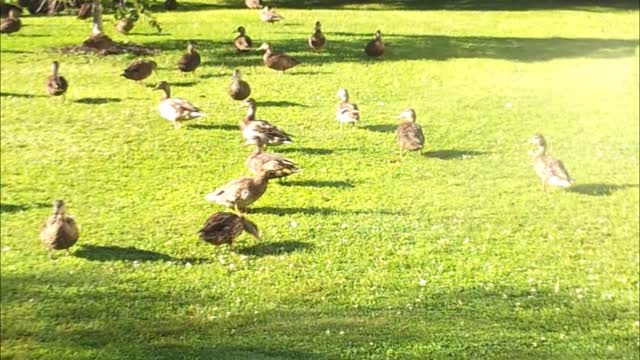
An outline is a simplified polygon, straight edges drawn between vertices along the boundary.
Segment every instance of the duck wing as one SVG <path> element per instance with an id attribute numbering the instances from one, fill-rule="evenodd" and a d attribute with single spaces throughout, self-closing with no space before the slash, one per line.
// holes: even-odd
<path id="1" fill-rule="evenodd" d="M 424 144 L 424 135 L 420 126 L 411 122 L 404 122 L 406 123 L 400 124 L 396 132 L 397 140 L 400 145 L 407 149 L 416 150 L 422 148 Z"/>

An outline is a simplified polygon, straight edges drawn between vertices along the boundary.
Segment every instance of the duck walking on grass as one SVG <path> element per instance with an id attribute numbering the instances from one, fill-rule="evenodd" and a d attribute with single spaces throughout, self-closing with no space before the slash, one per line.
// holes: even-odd
<path id="1" fill-rule="evenodd" d="M 337 120 L 341 123 L 341 127 L 345 124 L 354 124 L 360 121 L 360 112 L 357 105 L 349 102 L 349 94 L 347 90 L 343 88 L 338 90 L 337 96 L 340 100 L 337 110 L 336 115 Z"/>
<path id="2" fill-rule="evenodd" d="M 243 136 L 246 140 L 245 144 L 250 145 L 262 146 L 271 145 L 289 144 L 293 142 L 290 135 L 266 121 L 260 120 L 256 120 L 256 110 L 257 106 L 256 102 L 252 97 L 244 101 L 244 106 L 248 107 L 247 113 L 244 118 L 240 126 Z"/>
<path id="3" fill-rule="evenodd" d="M 239 26 L 236 31 L 239 35 L 234 38 L 234 46 L 238 52 L 245 52 L 250 51 L 252 46 L 252 42 L 251 38 L 247 35 L 246 36 L 246 31 L 244 27 L 243 26 Z"/>
<path id="4" fill-rule="evenodd" d="M 9 34 L 19 31 L 21 27 L 21 21 L 19 18 L 19 13 L 16 9 L 12 8 L 8 10 L 8 18 L 3 18 L 0 22 L 0 33 Z"/>
<path id="5" fill-rule="evenodd" d="M 265 52 L 263 56 L 263 62 L 266 67 L 279 71 L 283 73 L 287 70 L 294 67 L 300 63 L 297 60 L 288 55 L 284 53 L 273 53 L 271 45 L 268 43 L 264 43 L 256 50 L 264 50 Z"/>
<path id="6" fill-rule="evenodd" d="M 186 121 L 204 116 L 200 109 L 199 109 L 187 101 L 181 98 L 171 97 L 170 86 L 166 81 L 161 81 L 153 90 L 163 90 L 163 96 L 160 102 L 158 109 L 162 117 L 173 123 L 175 128 L 180 128 L 183 121 Z"/>
<path id="7" fill-rule="evenodd" d="M 267 22 L 271 24 L 272 24 L 279 21 L 284 20 L 284 18 L 272 10 L 272 8 L 268 6 L 264 6 L 260 13 L 260 18 L 263 22 Z"/>
<path id="8" fill-rule="evenodd" d="M 412 109 L 407 109 L 400 114 L 398 118 L 407 120 L 399 125 L 396 132 L 396 136 L 401 152 L 401 157 L 406 150 L 411 151 L 418 151 L 422 152 L 425 140 L 422 128 L 416 122 L 416 112 Z"/>
<path id="9" fill-rule="evenodd" d="M 265 153 L 262 146 L 256 146 L 254 151 L 249 156 L 246 161 L 249 169 L 254 175 L 263 172 L 268 171 L 271 175 L 270 179 L 277 178 L 283 178 L 301 171 L 294 162 L 277 154 L 269 153 Z"/>
<path id="10" fill-rule="evenodd" d="M 375 38 L 366 45 L 365 49 L 365 53 L 370 57 L 377 58 L 381 57 L 384 53 L 385 47 L 380 30 L 377 30 L 375 34 Z"/>
<path id="11" fill-rule="evenodd" d="M 48 255 L 51 260 L 53 250 L 65 250 L 67 255 L 70 253 L 68 249 L 76 243 L 79 237 L 79 232 L 77 224 L 73 218 L 65 214 L 65 206 L 63 200 L 56 200 L 54 203 L 54 214 L 46 220 L 41 229 L 39 237 L 43 244 L 49 251 Z"/>
<path id="12" fill-rule="evenodd" d="M 68 83 L 64 77 L 59 74 L 59 64 L 56 60 L 52 64 L 52 74 L 48 77 L 46 85 L 46 89 L 49 96 L 61 96 L 64 102 L 66 92 L 68 88 Z"/>
<path id="13" fill-rule="evenodd" d="M 177 67 L 182 72 L 191 72 L 195 73 L 195 71 L 201 63 L 201 58 L 199 54 L 196 49 L 196 45 L 192 42 L 189 42 L 187 48 L 187 53 L 185 54 L 179 59 Z"/>
<path id="14" fill-rule="evenodd" d="M 534 145 L 538 148 L 533 151 L 529 151 L 529 155 L 532 157 L 534 165 L 533 166 L 535 171 L 542 183 L 543 190 L 546 190 L 546 184 L 553 186 L 564 188 L 570 187 L 574 183 L 574 179 L 571 178 L 562 162 L 550 156 L 546 155 L 547 144 L 545 139 L 541 134 L 536 134 L 529 140 L 529 144 Z"/>
<path id="15" fill-rule="evenodd" d="M 272 175 L 271 171 L 260 171 L 253 177 L 243 177 L 232 181 L 205 196 L 205 200 L 209 202 L 214 202 L 220 205 L 232 208 L 241 213 L 247 212 L 247 207 L 259 199 L 266 191 L 269 179 Z"/>
<path id="16" fill-rule="evenodd" d="M 245 100 L 251 93 L 251 89 L 249 84 L 245 81 L 241 79 L 240 71 L 237 68 L 233 73 L 232 80 L 231 84 L 229 88 L 229 93 L 230 97 L 234 100 Z"/>
<path id="17" fill-rule="evenodd" d="M 257 225 L 242 215 L 237 215 L 233 213 L 225 212 L 217 212 L 209 216 L 199 232 L 199 238 L 208 243 L 215 245 L 231 244 L 244 230 L 259 240 L 260 238 Z"/>
<path id="18" fill-rule="evenodd" d="M 127 79 L 133 80 L 139 82 L 145 79 L 151 75 L 155 71 L 157 67 L 156 61 L 138 60 L 133 62 L 125 69 L 121 75 Z"/>
<path id="19" fill-rule="evenodd" d="M 321 30 L 321 24 L 318 20 L 315 25 L 315 31 L 311 36 L 308 41 L 309 44 L 311 48 L 315 51 L 319 51 L 323 49 L 326 45 L 326 39 L 324 35 Z"/>

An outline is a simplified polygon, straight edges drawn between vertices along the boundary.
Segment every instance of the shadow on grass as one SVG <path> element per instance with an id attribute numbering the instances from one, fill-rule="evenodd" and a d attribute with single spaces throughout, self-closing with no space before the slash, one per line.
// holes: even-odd
<path id="1" fill-rule="evenodd" d="M 360 128 L 371 131 L 375 132 L 388 133 L 395 132 L 398 126 L 399 125 L 383 124 L 381 125 L 369 125 L 361 126 Z"/>
<path id="2" fill-rule="evenodd" d="M 169 84 L 173 87 L 188 87 L 193 86 L 197 84 L 197 81 L 176 81 Z"/>
<path id="3" fill-rule="evenodd" d="M 142 262 L 165 261 L 170 261 L 175 259 L 167 255 L 151 251 L 138 249 L 133 247 L 105 246 L 91 245 L 82 245 L 82 247 L 73 252 L 73 255 L 82 258 L 92 261 L 98 261 L 102 262 L 113 261 L 137 261 Z"/>
<path id="4" fill-rule="evenodd" d="M 323 207 L 315 207 L 311 206 L 309 207 L 258 207 L 249 209 L 249 213 L 260 214 L 267 214 L 283 216 L 284 215 L 302 214 L 309 215 L 351 215 L 355 214 L 376 215 L 403 215 L 406 213 L 401 210 L 375 209 L 341 210 L 333 208 Z"/>
<path id="5" fill-rule="evenodd" d="M 281 183 L 282 186 L 293 186 L 316 187 L 321 187 L 344 188 L 352 188 L 355 186 L 351 183 L 346 181 L 334 181 L 312 180 L 298 180 L 288 181 L 288 180 Z"/>
<path id="6" fill-rule="evenodd" d="M 629 188 L 637 188 L 640 186 L 637 184 L 624 184 L 620 185 L 616 184 L 595 183 L 591 184 L 578 184 L 574 185 L 565 191 L 586 195 L 595 196 L 608 196 L 617 191 Z"/>
<path id="7" fill-rule="evenodd" d="M 306 251 L 312 249 L 314 245 L 297 241 L 286 241 L 282 242 L 262 243 L 239 250 L 238 252 L 244 255 L 260 257 L 275 255 L 281 255 L 301 251 Z"/>
<path id="8" fill-rule="evenodd" d="M 239 131 L 239 126 L 237 125 L 223 124 L 191 124 L 185 127 L 188 129 L 205 130 L 213 130 L 234 131 Z"/>
<path id="9" fill-rule="evenodd" d="M 45 95 L 40 95 L 28 94 L 14 93 L 0 92 L 0 97 L 10 97 L 27 98 L 46 97 L 48 97 Z"/>
<path id="10" fill-rule="evenodd" d="M 93 105 L 100 104 L 114 103 L 121 102 L 120 98 L 98 97 L 90 97 L 86 98 L 82 98 L 74 100 L 74 102 L 82 104 L 89 104 Z"/>
<path id="11" fill-rule="evenodd" d="M 272 101 L 266 100 L 268 101 L 260 101 L 258 105 L 260 106 L 269 107 L 286 107 L 293 106 L 306 107 L 308 106 L 300 103 L 287 101 Z"/>
<path id="12" fill-rule="evenodd" d="M 281 153 L 288 153 L 297 152 L 312 155 L 326 155 L 333 154 L 334 150 L 330 149 L 318 148 L 309 148 L 301 147 L 297 148 L 291 147 L 281 147 L 283 148 L 278 148 L 278 152 Z"/>
<path id="13" fill-rule="evenodd" d="M 34 208 L 44 208 L 52 206 L 50 205 L 52 204 L 41 203 L 27 204 L 29 205 L 21 204 L 16 204 L 0 203 L 0 213 L 10 213 L 24 211 Z"/>
<path id="14" fill-rule="evenodd" d="M 486 152 L 470 150 L 466 150 L 448 149 L 446 150 L 439 150 L 433 151 L 423 152 L 423 156 L 430 158 L 436 158 L 441 160 L 445 160 L 464 159 L 470 157 L 484 155 L 489 154 Z"/>

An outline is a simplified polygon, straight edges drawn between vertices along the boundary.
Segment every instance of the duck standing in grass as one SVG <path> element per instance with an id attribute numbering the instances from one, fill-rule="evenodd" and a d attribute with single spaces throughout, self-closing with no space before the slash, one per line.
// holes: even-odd
<path id="1" fill-rule="evenodd" d="M 349 102 L 349 94 L 347 90 L 341 87 L 338 91 L 337 95 L 340 100 L 337 110 L 336 115 L 337 120 L 341 123 L 341 127 L 345 124 L 354 124 L 360 121 L 360 112 L 357 105 Z"/>
<path id="2" fill-rule="evenodd" d="M 547 144 L 545 139 L 541 134 L 536 134 L 529 140 L 529 144 L 537 146 L 536 151 L 529 151 L 529 155 L 532 157 L 534 165 L 533 166 L 535 171 L 542 183 L 543 190 L 546 190 L 546 184 L 553 186 L 564 188 L 570 187 L 574 183 L 574 179 L 571 178 L 562 162 L 550 156 L 546 155 L 546 150 Z"/>
<path id="3" fill-rule="evenodd" d="M 284 18 L 272 10 L 272 8 L 268 6 L 264 6 L 260 13 L 260 18 L 263 22 L 267 22 L 271 24 L 272 24 L 279 21 L 284 20 Z"/>
<path id="4" fill-rule="evenodd" d="M 0 22 L 0 33 L 9 34 L 19 31 L 21 27 L 21 21 L 19 18 L 19 12 L 13 8 L 8 9 L 8 18 L 3 18 Z"/>
<path id="5" fill-rule="evenodd" d="M 157 67 L 157 63 L 154 61 L 148 60 L 137 60 L 129 64 L 123 72 L 121 76 L 134 81 L 139 82 L 145 79 L 151 75 L 155 71 Z"/>
<path id="6" fill-rule="evenodd" d="M 407 120 L 399 125 L 396 132 L 396 138 L 401 150 L 401 157 L 406 150 L 413 151 L 418 151 L 422 152 L 424 146 L 425 138 L 421 127 L 416 122 L 416 112 L 412 109 L 407 109 L 400 114 L 398 118 Z"/>
<path id="7" fill-rule="evenodd" d="M 262 146 L 257 145 L 254 150 L 247 159 L 247 165 L 249 169 L 254 175 L 265 171 L 269 171 L 271 175 L 270 179 L 277 178 L 282 178 L 297 173 L 301 171 L 294 162 L 277 154 L 269 153 L 265 153 Z"/>
<path id="8" fill-rule="evenodd" d="M 385 47 L 380 30 L 377 30 L 375 34 L 375 38 L 366 45 L 365 49 L 365 53 L 370 57 L 377 58 L 381 57 L 384 53 Z"/>
<path id="9" fill-rule="evenodd" d="M 244 101 L 244 106 L 248 107 L 247 113 L 244 118 L 240 126 L 246 145 L 252 144 L 258 146 L 289 144 L 293 142 L 290 135 L 266 121 L 260 120 L 256 120 L 256 110 L 257 106 L 256 102 L 252 97 Z"/>
<path id="10" fill-rule="evenodd" d="M 153 90 L 163 90 L 163 96 L 160 102 L 158 109 L 162 117 L 169 121 L 171 121 L 176 129 L 181 127 L 181 122 L 201 117 L 205 114 L 199 109 L 187 101 L 181 98 L 171 97 L 170 86 L 166 81 L 161 81 Z"/>
<path id="11" fill-rule="evenodd" d="M 66 250 L 66 255 L 70 254 L 68 249 L 76 243 L 79 237 L 79 231 L 77 225 L 72 217 L 65 215 L 65 206 L 63 200 L 56 200 L 54 203 L 54 214 L 46 220 L 41 229 L 39 237 L 43 244 L 49 251 L 48 255 L 50 259 L 53 250 Z"/>
<path id="12" fill-rule="evenodd" d="M 132 30 L 135 25 L 135 19 L 131 17 L 127 17 L 120 19 L 116 22 L 115 27 L 118 32 L 126 35 Z"/>
<path id="13" fill-rule="evenodd" d="M 217 212 L 209 216 L 199 232 L 199 238 L 204 241 L 214 245 L 232 244 L 232 243 L 244 230 L 259 240 L 260 238 L 257 225 L 246 218 L 242 215 L 238 215 L 227 212 Z"/>
<path id="14" fill-rule="evenodd" d="M 238 52 L 245 52 L 250 51 L 252 46 L 252 42 L 251 38 L 247 35 L 246 34 L 246 30 L 243 26 L 239 26 L 236 31 L 239 35 L 234 38 L 234 46 Z"/>
<path id="15" fill-rule="evenodd" d="M 191 72 L 195 73 L 195 71 L 201 62 L 201 58 L 199 54 L 196 50 L 195 44 L 193 42 L 189 42 L 187 48 L 187 53 L 180 58 L 178 62 L 178 69 L 182 72 Z"/>
<path id="16" fill-rule="evenodd" d="M 243 177 L 232 181 L 205 196 L 205 200 L 209 202 L 214 202 L 220 205 L 233 208 L 240 213 L 245 213 L 248 206 L 258 200 L 266 191 L 269 179 L 272 175 L 269 170 L 260 172 L 253 177 Z"/>
<path id="17" fill-rule="evenodd" d="M 64 77 L 59 74 L 59 64 L 57 61 L 53 61 L 52 66 L 52 71 L 51 75 L 47 78 L 46 89 L 49 96 L 62 96 L 64 102 L 66 92 L 68 88 L 68 83 Z"/>
<path id="18" fill-rule="evenodd" d="M 245 81 L 241 79 L 240 71 L 237 69 L 233 71 L 232 81 L 229 88 L 229 93 L 230 97 L 234 100 L 245 100 L 251 93 L 251 89 L 249 84 Z"/>
<path id="19" fill-rule="evenodd" d="M 271 45 L 268 43 L 264 43 L 256 50 L 264 50 L 265 52 L 263 56 L 263 62 L 266 67 L 279 71 L 283 73 L 287 70 L 294 67 L 300 63 L 297 60 L 284 53 L 273 53 Z"/>
<path id="20" fill-rule="evenodd" d="M 326 38 L 322 32 L 321 29 L 321 23 L 318 21 L 316 21 L 314 33 L 309 38 L 308 42 L 311 48 L 315 51 L 319 51 L 323 49 L 326 45 Z"/>

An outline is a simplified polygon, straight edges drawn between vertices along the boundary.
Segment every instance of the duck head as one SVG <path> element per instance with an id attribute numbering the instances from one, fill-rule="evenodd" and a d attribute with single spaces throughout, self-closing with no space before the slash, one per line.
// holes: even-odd
<path id="1" fill-rule="evenodd" d="M 416 112 L 411 108 L 409 108 L 405 110 L 396 117 L 399 119 L 405 119 L 415 123 L 416 121 Z"/>
<path id="2" fill-rule="evenodd" d="M 243 26 L 239 26 L 234 32 L 236 32 L 243 36 L 245 35 L 246 31 L 244 27 Z"/>
<path id="3" fill-rule="evenodd" d="M 244 100 L 242 104 L 243 107 L 247 107 L 251 109 L 255 109 L 257 106 L 257 105 L 256 101 L 252 98 L 247 98 L 249 99 Z"/>
<path id="4" fill-rule="evenodd" d="M 337 97 L 342 101 L 346 102 L 349 100 L 349 96 L 348 91 L 344 88 L 340 88 L 337 93 Z"/>
<path id="5" fill-rule="evenodd" d="M 187 46 L 187 51 L 189 54 L 193 54 L 195 52 L 196 48 L 196 43 L 191 41 L 190 41 Z"/>
<path id="6" fill-rule="evenodd" d="M 235 69 L 233 72 L 232 77 L 232 79 L 236 80 L 237 78 L 237 80 L 241 79 L 241 73 L 239 69 Z"/>
<path id="7" fill-rule="evenodd" d="M 535 150 L 531 150 L 527 153 L 531 156 L 536 156 L 541 155 L 545 153 L 547 144 L 545 138 L 540 134 L 534 134 L 528 141 L 529 146 L 530 145 L 534 145 L 538 148 Z"/>
<path id="8" fill-rule="evenodd" d="M 152 89 L 155 90 L 163 90 L 165 95 L 165 98 L 169 98 L 170 96 L 170 87 L 169 83 L 165 81 L 161 81 Z"/>
<path id="9" fill-rule="evenodd" d="M 264 42 L 266 43 L 262 43 L 262 45 L 257 49 L 255 50 L 260 51 L 268 51 L 268 52 L 272 51 L 272 47 L 271 47 L 270 43 Z"/>
<path id="10" fill-rule="evenodd" d="M 58 61 L 53 61 L 52 64 L 52 75 L 57 77 L 59 69 L 59 65 Z"/>
<path id="11" fill-rule="evenodd" d="M 318 21 L 316 21 L 315 25 L 315 29 L 316 31 L 320 31 L 321 29 L 321 23 Z"/>
<path id="12" fill-rule="evenodd" d="M 375 34 L 375 36 L 374 34 L 376 40 L 381 40 L 382 37 L 381 32 L 380 30 L 377 30 Z"/>

